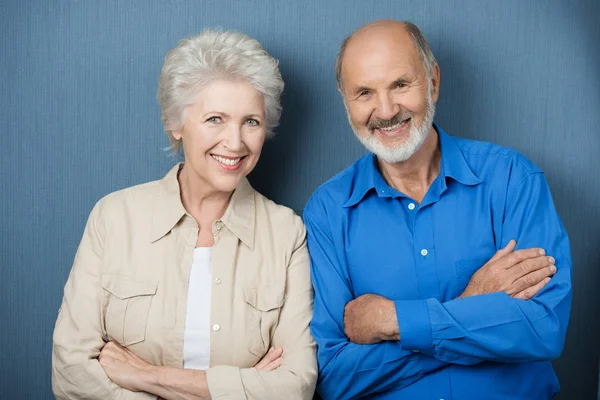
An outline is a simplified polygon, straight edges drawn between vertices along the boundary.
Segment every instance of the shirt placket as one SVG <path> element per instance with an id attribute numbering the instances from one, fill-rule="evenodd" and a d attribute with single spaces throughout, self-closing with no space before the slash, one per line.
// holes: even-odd
<path id="1" fill-rule="evenodd" d="M 434 243 L 434 234 L 431 207 L 420 208 L 414 201 L 408 199 L 407 209 L 413 214 L 413 246 L 414 256 L 419 292 L 423 299 L 432 298 L 439 298 L 439 288 L 436 267 L 436 255 Z"/>
<path id="2" fill-rule="evenodd" d="M 183 344 L 188 302 L 187 297 L 190 276 L 193 260 L 193 256 L 198 236 L 198 228 L 197 224 L 192 217 L 186 215 L 181 222 L 178 242 L 177 247 L 178 254 L 182 254 L 178 271 L 171 271 L 179 275 L 178 286 L 176 290 L 178 294 L 175 313 L 176 315 L 175 327 L 172 332 L 171 339 L 171 346 L 168 347 L 172 364 L 180 368 L 183 368 Z"/>
<path id="3" fill-rule="evenodd" d="M 422 299 L 434 298 L 439 299 L 439 287 L 434 239 L 434 224 L 431 204 L 421 207 L 409 199 L 407 206 L 408 211 L 413 213 L 413 247 L 418 287 Z M 450 377 L 448 371 L 441 371 L 435 375 L 434 381 L 437 383 L 432 386 L 430 395 L 432 400 L 452 400 L 452 396 L 450 390 Z"/>

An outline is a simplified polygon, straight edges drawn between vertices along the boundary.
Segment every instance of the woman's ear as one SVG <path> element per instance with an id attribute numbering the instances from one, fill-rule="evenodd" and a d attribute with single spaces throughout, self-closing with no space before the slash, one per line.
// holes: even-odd
<path id="1" fill-rule="evenodd" d="M 172 130 L 171 133 L 174 139 L 180 141 L 182 137 L 182 132 L 179 130 Z"/>

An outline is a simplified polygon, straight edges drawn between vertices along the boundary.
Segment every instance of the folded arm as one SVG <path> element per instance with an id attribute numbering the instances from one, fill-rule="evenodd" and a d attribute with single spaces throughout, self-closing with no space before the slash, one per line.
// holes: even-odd
<path id="1" fill-rule="evenodd" d="M 486 360 L 505 362 L 523 362 L 555 359 L 560 355 L 564 342 L 571 304 L 571 261 L 568 237 L 554 207 L 548 186 L 542 173 L 533 173 L 515 188 L 507 204 L 500 243 L 515 237 L 519 248 L 540 247 L 554 257 L 557 271 L 539 293 L 529 300 L 515 298 L 500 292 L 455 299 L 444 303 L 434 299 L 395 302 L 401 335 L 401 341 L 404 348 L 418 350 L 446 362 L 462 364 L 471 364 Z"/>
<path id="2" fill-rule="evenodd" d="M 315 290 L 314 311 L 311 329 L 318 346 L 318 356 L 320 371 L 318 391 L 326 399 L 360 398 L 384 391 L 401 388 L 418 380 L 425 374 L 447 364 L 431 357 L 404 350 L 397 341 L 386 341 L 376 344 L 363 345 L 352 343 L 345 334 L 343 317 L 345 305 L 353 299 L 350 280 L 346 269 L 338 260 L 335 246 L 332 240 L 326 215 L 321 205 L 313 203 L 305 210 L 304 219 L 308 232 L 308 242 L 310 250 L 313 285 Z"/>
<path id="3" fill-rule="evenodd" d="M 205 400 L 209 399 L 270 400 L 279 400 L 283 398 L 311 400 L 313 396 L 317 377 L 316 353 L 315 344 L 310 333 L 309 324 L 312 313 L 313 294 L 310 277 L 309 259 L 306 245 L 305 230 L 298 216 L 294 216 L 297 232 L 287 270 L 285 301 L 280 312 L 279 321 L 274 333 L 272 344 L 277 347 L 270 351 L 254 368 L 241 368 L 233 366 L 215 366 L 203 371 L 150 365 L 129 351 L 113 343 L 102 351 L 101 360 L 110 378 L 122 386 L 131 390 L 152 393 L 167 400 L 174 399 Z"/>
<path id="4" fill-rule="evenodd" d="M 240 368 L 228 366 L 217 366 L 207 370 L 208 384 L 212 398 L 235 399 L 271 399 L 275 400 L 286 399 L 305 399 L 309 400 L 313 398 L 317 377 L 316 345 L 311 335 L 309 326 L 313 308 L 313 293 L 310 274 L 310 263 L 306 241 L 306 231 L 300 218 L 294 215 L 293 223 L 296 227 L 292 253 L 290 257 L 286 281 L 285 302 L 280 312 L 279 321 L 274 333 L 272 344 L 284 350 L 282 364 L 274 371 L 266 371 L 253 368 Z"/>
<path id="5" fill-rule="evenodd" d="M 156 396 L 141 392 L 135 393 L 122 388 L 109 379 L 98 361 L 99 352 L 104 347 L 102 317 L 103 291 L 101 287 L 101 270 L 103 247 L 103 226 L 100 216 L 100 202 L 91 213 L 71 271 L 64 290 L 64 296 L 56 323 L 53 338 L 52 371 L 52 386 L 54 394 L 58 400 L 75 399 L 105 400 L 118 398 L 124 400 L 133 400 L 156 399 Z"/>

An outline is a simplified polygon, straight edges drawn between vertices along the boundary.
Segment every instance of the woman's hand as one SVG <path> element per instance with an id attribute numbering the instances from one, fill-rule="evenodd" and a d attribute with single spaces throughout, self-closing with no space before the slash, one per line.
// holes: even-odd
<path id="1" fill-rule="evenodd" d="M 155 388 L 156 384 L 152 382 L 152 376 L 159 372 L 160 367 L 156 367 L 148 363 L 127 349 L 112 341 L 104 346 L 100 353 L 98 359 L 110 380 L 125 389 L 136 392 L 141 391 L 145 391 L 158 395 L 160 400 L 165 397 L 172 397 L 168 395 L 173 393 L 174 388 Z M 266 371 L 272 371 L 277 369 L 283 360 L 283 348 L 279 348 L 271 347 L 267 353 L 254 367 L 259 370 Z M 185 378 L 182 381 L 182 375 L 198 373 L 204 374 L 204 371 L 182 370 L 174 368 L 168 368 L 168 371 L 163 372 L 177 375 L 176 379 L 166 379 L 166 381 L 174 380 L 180 387 Z M 210 398 L 210 396 L 206 397 L 202 397 L 199 390 L 185 390 L 186 394 L 195 393 L 190 398 Z M 188 380 L 197 386 L 200 380 L 195 376 L 190 376 Z"/>
<path id="2" fill-rule="evenodd" d="M 254 367 L 259 370 L 268 371 L 272 371 L 277 369 L 280 365 L 283 360 L 282 354 L 284 349 L 280 347 L 279 348 L 271 347 L 267 353 Z"/>
<path id="3" fill-rule="evenodd" d="M 136 392 L 141 390 L 142 383 L 145 378 L 155 367 L 143 360 L 132 352 L 113 341 L 106 344 L 102 349 L 98 358 L 99 362 L 103 368 L 110 380 L 125 389 Z"/>

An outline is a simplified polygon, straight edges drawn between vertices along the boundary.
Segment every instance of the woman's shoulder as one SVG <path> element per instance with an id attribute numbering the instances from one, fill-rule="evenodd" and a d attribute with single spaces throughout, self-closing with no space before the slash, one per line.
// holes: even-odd
<path id="1" fill-rule="evenodd" d="M 304 234 L 304 225 L 300 216 L 291 208 L 281 204 L 279 204 L 256 191 L 255 197 L 258 220 L 269 224 L 273 230 L 278 231 L 284 230 L 289 232 L 290 228 L 300 234 Z"/>
<path id="2" fill-rule="evenodd" d="M 151 209 L 154 198 L 161 192 L 160 180 L 157 180 L 124 188 L 110 193 L 101 198 L 94 207 L 101 216 L 110 216 L 135 213 L 143 213 Z"/>

